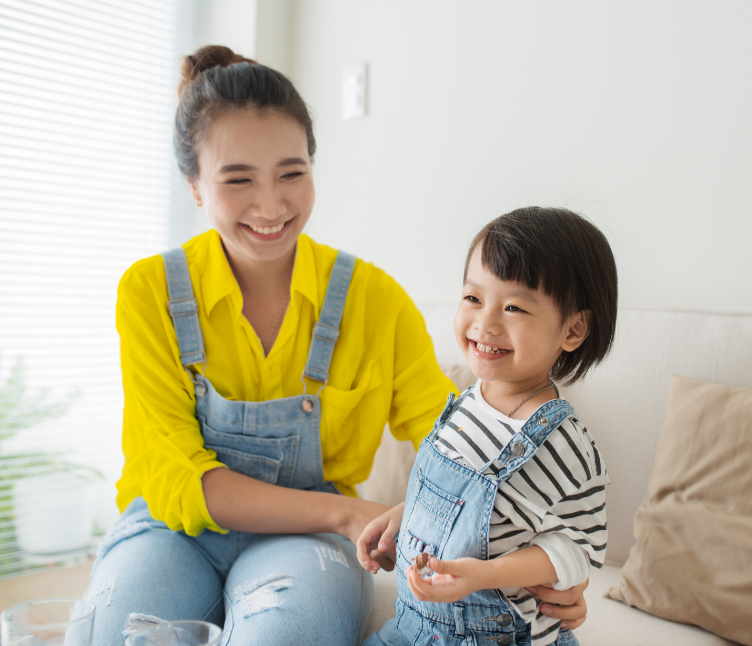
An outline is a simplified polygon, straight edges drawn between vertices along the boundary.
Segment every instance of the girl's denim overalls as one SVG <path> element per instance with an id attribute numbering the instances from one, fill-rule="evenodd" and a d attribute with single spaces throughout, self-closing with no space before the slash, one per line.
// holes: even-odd
<path id="1" fill-rule="evenodd" d="M 574 411 L 564 400 L 554 400 L 541 406 L 497 457 L 505 466 L 496 479 L 482 474 L 487 465 L 478 471 L 470 469 L 441 454 L 434 446 L 434 440 L 454 410 L 460 406 L 468 391 L 455 400 L 453 393 L 429 436 L 423 440 L 411 473 L 397 547 L 397 560 L 399 597 L 396 603 L 396 618 L 388 621 L 382 629 L 364 642 L 364 646 L 384 644 L 404 646 L 505 646 L 530 644 L 530 627 L 515 613 L 497 590 L 480 590 L 455 603 L 419 602 L 411 593 L 404 573 L 415 556 L 422 552 L 428 552 L 446 561 L 466 557 L 488 560 L 488 535 L 493 506 L 499 483 L 521 468 L 554 429 Z M 562 631 L 555 643 L 559 646 L 576 646 L 578 642 L 571 631 Z"/>
<path id="2" fill-rule="evenodd" d="M 231 531 L 226 534 L 207 531 L 195 538 L 169 530 L 163 522 L 153 519 L 142 497 L 134 500 L 102 542 L 87 596 L 96 606 L 94 642 L 99 646 L 122 644 L 127 631 L 158 620 L 205 619 L 224 627 L 222 645 L 281 644 L 356 644 L 367 622 L 373 597 L 372 577 L 359 566 L 353 543 L 336 534 L 294 535 L 266 535 Z M 230 401 L 222 397 L 203 375 L 191 373 L 197 399 L 196 410 L 206 447 L 216 450 L 218 460 L 233 470 L 265 482 L 291 488 L 338 493 L 333 483 L 324 481 L 320 435 L 321 403 L 317 392 L 263 402 Z M 174 320 L 183 367 L 206 363 L 202 334 L 184 250 L 179 248 L 163 254 L 170 298 L 168 308 Z M 325 385 L 356 258 L 339 251 L 319 319 L 316 323 L 304 375 Z"/>

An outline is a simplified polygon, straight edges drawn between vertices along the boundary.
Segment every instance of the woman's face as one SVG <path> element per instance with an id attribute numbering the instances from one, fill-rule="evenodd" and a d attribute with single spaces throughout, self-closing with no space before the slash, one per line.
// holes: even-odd
<path id="1" fill-rule="evenodd" d="M 208 219 L 221 236 L 230 259 L 239 262 L 277 260 L 293 252 L 298 234 L 302 231 L 311 214 L 315 196 L 305 128 L 295 120 L 277 112 L 259 113 L 252 109 L 227 111 L 211 124 L 199 151 L 199 177 L 189 184 L 193 197 L 203 203 Z"/>

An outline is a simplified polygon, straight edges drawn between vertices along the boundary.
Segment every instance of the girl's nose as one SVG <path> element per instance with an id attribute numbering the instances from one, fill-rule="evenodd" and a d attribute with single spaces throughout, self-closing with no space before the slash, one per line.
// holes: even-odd
<path id="1" fill-rule="evenodd" d="M 477 330 L 482 333 L 494 336 L 500 335 L 503 331 L 503 326 L 498 317 L 494 316 L 487 310 L 483 310 L 478 313 L 474 325 Z"/>

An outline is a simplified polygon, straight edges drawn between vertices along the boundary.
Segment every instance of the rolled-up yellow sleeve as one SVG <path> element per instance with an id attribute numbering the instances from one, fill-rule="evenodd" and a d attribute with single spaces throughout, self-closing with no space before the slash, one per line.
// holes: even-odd
<path id="1" fill-rule="evenodd" d="M 436 360 L 433 344 L 422 316 L 415 304 L 400 287 L 399 289 L 404 296 L 401 300 L 401 307 L 396 321 L 394 372 L 392 400 L 389 421 L 390 430 L 397 440 L 410 440 L 417 451 L 421 441 L 431 430 L 434 422 L 443 409 L 449 392 L 457 392 L 457 388 L 451 380 L 443 374 Z"/>
<path id="2" fill-rule="evenodd" d="M 195 412 L 196 404 L 192 381 L 181 365 L 174 327 L 166 307 L 167 287 L 163 269 L 151 258 L 133 266 L 123 277 L 118 289 L 116 323 L 120 337 L 124 403 L 122 444 L 125 457 L 123 477 L 118 483 L 118 506 L 122 512 L 133 499 L 140 495 L 144 497 L 154 518 L 161 520 L 172 530 L 183 530 L 194 537 L 206 528 L 220 532 L 225 532 L 211 518 L 204 499 L 201 478 L 206 471 L 223 466 L 216 458 L 216 453 L 205 448 Z"/>

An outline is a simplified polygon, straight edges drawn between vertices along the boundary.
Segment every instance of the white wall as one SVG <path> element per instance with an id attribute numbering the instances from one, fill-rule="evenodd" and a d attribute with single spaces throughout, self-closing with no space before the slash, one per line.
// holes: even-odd
<path id="1" fill-rule="evenodd" d="M 465 249 L 474 232 L 488 220 L 515 207 L 532 204 L 567 206 L 590 216 L 606 232 L 618 260 L 622 304 L 686 307 L 752 308 L 752 119 L 752 4 L 743 0 L 673 0 L 606 3 L 595 0 L 518 3 L 496 0 L 294 0 L 292 4 L 291 75 L 315 113 L 319 150 L 316 161 L 317 205 L 308 231 L 320 241 L 352 251 L 385 268 L 403 284 L 417 302 L 456 300 Z M 368 62 L 370 75 L 369 116 L 345 122 L 339 116 L 341 67 L 352 62 Z"/>

